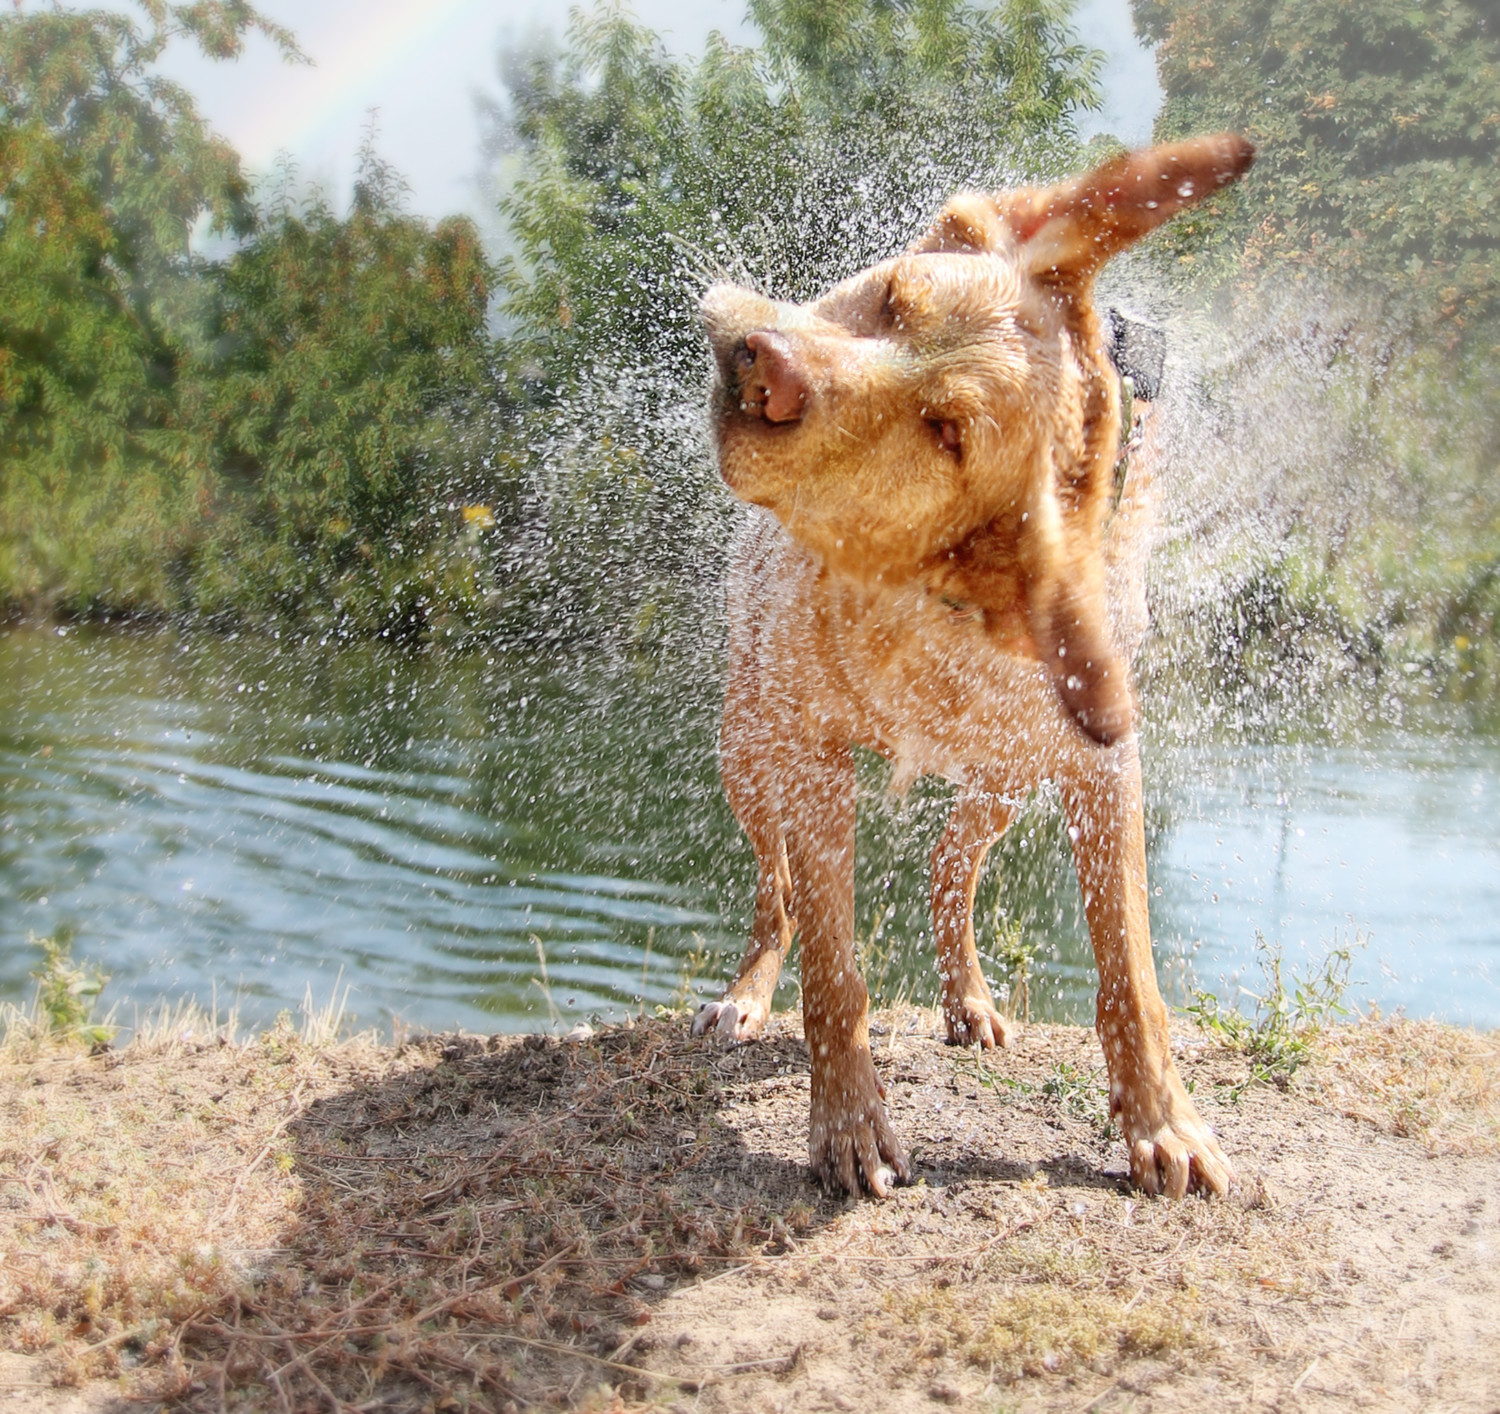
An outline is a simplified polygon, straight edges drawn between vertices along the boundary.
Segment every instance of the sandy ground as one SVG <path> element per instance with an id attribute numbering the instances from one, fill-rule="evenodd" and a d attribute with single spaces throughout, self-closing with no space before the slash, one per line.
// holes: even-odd
<path id="1" fill-rule="evenodd" d="M 51 1053 L 0 1064 L 0 1366 L 0 1414 L 96 1414 L 112 1408 L 370 1409 L 983 1410 L 1371 1409 L 1500 1411 L 1500 1041 L 1442 1027 L 1380 1022 L 1335 1031 L 1290 1082 L 1246 1087 L 1247 1062 L 1181 1026 L 1180 1067 L 1240 1171 L 1230 1199 L 1171 1203 L 1131 1192 L 1123 1147 L 1104 1127 L 1101 1053 L 1087 1030 L 1031 1026 L 1013 1050 L 984 1057 L 940 1044 L 930 1015 L 911 1010 L 876 1018 L 876 1056 L 916 1177 L 886 1203 L 838 1201 L 811 1184 L 805 1169 L 807 1062 L 794 1018 L 776 1017 L 764 1042 L 736 1049 L 689 1041 L 684 1017 L 657 1019 L 579 1039 L 428 1037 L 394 1048 L 361 1041 L 318 1047 L 284 1032 L 243 1046 L 184 1041 L 92 1057 Z"/>

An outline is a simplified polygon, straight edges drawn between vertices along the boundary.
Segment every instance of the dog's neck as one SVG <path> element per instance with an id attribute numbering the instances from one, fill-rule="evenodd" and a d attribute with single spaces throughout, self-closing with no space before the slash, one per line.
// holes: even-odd
<path id="1" fill-rule="evenodd" d="M 956 621 L 982 621 L 986 635 L 1002 650 L 1020 656 L 1036 658 L 1039 652 L 1029 627 L 1026 577 L 1015 551 L 1022 523 L 1019 513 L 1008 513 L 997 518 L 950 551 L 927 571 L 923 584 L 929 594 L 939 599 Z"/>

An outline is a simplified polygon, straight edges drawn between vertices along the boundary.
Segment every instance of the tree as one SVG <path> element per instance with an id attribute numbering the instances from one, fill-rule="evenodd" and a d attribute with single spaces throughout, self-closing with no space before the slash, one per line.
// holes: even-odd
<path id="1" fill-rule="evenodd" d="M 401 183 L 375 153 L 371 138 L 362 152 L 351 210 L 341 221 L 320 196 L 299 205 L 284 194 L 260 219 L 255 239 L 205 275 L 216 291 L 205 346 L 184 392 L 184 410 L 210 441 L 225 476 L 218 536 L 203 558 L 199 589 L 216 607 L 300 609 L 323 600 L 350 574 L 412 580 L 415 595 L 423 576 L 413 567 L 422 552 L 455 518 L 439 503 L 441 474 L 425 456 L 443 414 L 480 396 L 491 380 L 487 315 L 492 271 L 471 221 L 450 217 L 433 226 L 400 210 Z"/>
<path id="2" fill-rule="evenodd" d="M 188 236 L 202 218 L 219 232 L 246 233 L 253 218 L 237 155 L 205 129 L 188 94 L 153 72 L 153 65 L 172 39 L 187 39 L 215 58 L 235 57 L 248 33 L 259 32 L 294 54 L 290 37 L 239 0 L 176 4 L 142 0 L 143 24 L 122 13 L 47 11 L 0 16 L 0 283 L 7 295 L 0 309 L 0 593 L 10 598 L 58 598 L 74 606 L 160 604 L 171 598 L 171 566 L 207 488 L 206 447 L 175 415 L 173 383 L 191 344 L 198 290 Z"/>
<path id="3" fill-rule="evenodd" d="M 1394 310 L 1423 320 L 1436 316 L 1455 331 L 1491 323 L 1500 311 L 1500 75 L 1500 28 L 1493 7 L 1482 0 L 1372 0 L 1354 7 L 1339 0 L 1132 0 L 1138 30 L 1156 45 L 1166 101 L 1157 128 L 1162 139 L 1231 126 L 1247 133 L 1260 147 L 1256 168 L 1228 201 L 1175 227 L 1178 250 L 1220 275 L 1254 279 L 1271 272 L 1316 275 L 1377 290 Z"/>

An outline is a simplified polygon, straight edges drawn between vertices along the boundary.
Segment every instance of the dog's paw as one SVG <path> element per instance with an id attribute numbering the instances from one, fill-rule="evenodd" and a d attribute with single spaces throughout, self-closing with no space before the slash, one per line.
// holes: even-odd
<path id="1" fill-rule="evenodd" d="M 894 1184 L 910 1181 L 910 1165 L 886 1114 L 881 1087 L 867 1051 L 859 1051 L 816 1070 L 809 1133 L 809 1159 L 814 1175 L 828 1187 L 858 1196 L 863 1186 L 875 1198 L 885 1198 Z"/>
<path id="2" fill-rule="evenodd" d="M 1017 1023 L 1001 1015 L 988 997 L 971 994 L 943 1003 L 948 1044 L 967 1046 L 978 1044 L 984 1049 L 1010 1046 L 1020 1031 Z"/>
<path id="3" fill-rule="evenodd" d="M 1169 1073 L 1158 1087 L 1136 1091 L 1123 1090 L 1111 1099 L 1129 1151 L 1131 1178 L 1147 1194 L 1179 1198 L 1194 1190 L 1223 1196 L 1234 1182 L 1234 1168 L 1207 1124 L 1201 1118 L 1175 1073 Z"/>
<path id="4" fill-rule="evenodd" d="M 747 1042 L 759 1036 L 767 1019 L 765 1008 L 757 1003 L 736 1001 L 731 995 L 721 999 L 703 1004 L 695 1015 L 692 1025 L 692 1035 L 699 1037 L 713 1031 L 733 1042 Z"/>

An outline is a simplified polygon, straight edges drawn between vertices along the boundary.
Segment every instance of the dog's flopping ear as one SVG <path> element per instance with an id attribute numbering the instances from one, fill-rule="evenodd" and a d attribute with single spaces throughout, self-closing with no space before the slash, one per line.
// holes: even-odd
<path id="1" fill-rule="evenodd" d="M 974 252 L 1019 246 L 1032 276 L 1079 282 L 1089 281 L 1105 261 L 1188 207 L 1237 180 L 1252 164 L 1255 148 L 1238 134 L 1226 133 L 1125 154 L 1080 177 L 1048 188 L 1023 188 L 995 194 L 963 193 L 951 200 L 930 229 L 912 246 L 912 252 Z"/>
<path id="2" fill-rule="evenodd" d="M 1077 553 L 1069 544 L 1053 488 L 1037 487 L 1030 507 L 1028 531 L 1017 546 L 1027 582 L 1027 617 L 1035 648 L 1066 708 L 1087 736 L 1106 747 L 1130 732 L 1134 723 L 1134 705 L 1127 666 L 1115 647 L 1106 612 L 1106 592 L 1102 563 L 1096 553 Z"/>

